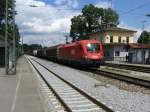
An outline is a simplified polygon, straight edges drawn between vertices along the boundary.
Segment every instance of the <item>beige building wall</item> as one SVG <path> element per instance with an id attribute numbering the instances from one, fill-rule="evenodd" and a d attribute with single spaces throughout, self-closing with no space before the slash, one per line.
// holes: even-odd
<path id="1" fill-rule="evenodd" d="M 104 43 L 110 43 L 110 36 L 113 36 L 113 43 L 119 43 L 119 37 L 121 37 L 121 43 L 127 43 L 127 36 L 129 39 L 129 43 L 133 43 L 133 33 L 131 32 L 106 32 L 105 35 Z"/>

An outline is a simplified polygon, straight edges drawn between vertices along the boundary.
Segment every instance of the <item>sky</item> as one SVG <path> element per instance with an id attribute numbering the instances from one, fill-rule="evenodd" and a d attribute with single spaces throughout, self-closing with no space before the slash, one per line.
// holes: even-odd
<path id="1" fill-rule="evenodd" d="M 40 44 L 43 46 L 51 46 L 65 42 L 65 36 L 69 34 L 70 29 L 71 21 L 70 21 L 72 17 L 81 14 L 81 10 L 86 4 L 90 4 L 90 3 L 98 7 L 107 8 L 111 7 L 114 10 L 119 14 L 119 19 L 120 23 L 118 26 L 120 27 L 132 29 L 137 31 L 134 38 L 135 43 L 142 30 L 143 30 L 143 22 L 141 21 L 145 21 L 144 24 L 144 29 L 148 31 L 150 31 L 150 17 L 145 16 L 146 14 L 150 14 L 150 0 L 16 0 L 16 7 L 17 13 L 16 18 L 16 22 L 19 27 L 19 31 L 23 40 L 24 43 L 33 44 Z M 35 5 L 39 7 L 30 7 L 30 5 Z"/>

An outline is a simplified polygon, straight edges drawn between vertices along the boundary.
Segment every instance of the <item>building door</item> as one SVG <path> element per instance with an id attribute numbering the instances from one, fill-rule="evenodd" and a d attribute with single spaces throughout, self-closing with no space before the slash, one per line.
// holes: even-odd
<path id="1" fill-rule="evenodd" d="M 0 67 L 4 67 L 5 65 L 5 48 L 4 47 L 0 47 Z"/>

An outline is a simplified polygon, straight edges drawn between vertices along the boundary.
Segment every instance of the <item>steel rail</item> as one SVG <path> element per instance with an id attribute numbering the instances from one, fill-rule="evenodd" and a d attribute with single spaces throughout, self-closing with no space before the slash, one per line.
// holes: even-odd
<path id="1" fill-rule="evenodd" d="M 58 99 L 61 103 L 65 109 L 66 111 L 71 112 L 73 111 L 68 107 L 68 106 L 58 94 L 48 82 L 42 75 L 38 69 L 36 67 L 31 61 L 32 60 L 28 59 L 29 61 L 38 73 L 43 80 L 49 88 Z"/>
<path id="2" fill-rule="evenodd" d="M 58 78 L 70 86 L 84 96 L 95 104 L 99 106 L 101 108 L 102 108 L 108 112 L 114 112 L 114 110 L 110 108 L 96 99 L 88 94 L 86 92 L 75 86 L 73 84 L 61 77 L 57 74 L 52 71 L 48 68 L 43 65 L 39 62 L 32 58 L 32 60 L 36 62 L 40 65 L 51 73 L 53 74 Z M 69 112 L 71 112 L 70 110 Z"/>
<path id="3" fill-rule="evenodd" d="M 123 69 L 135 71 L 147 73 L 150 73 L 150 67 L 137 66 L 131 65 L 115 64 L 107 63 L 106 66 L 110 67 L 114 67 Z"/>
<path id="4" fill-rule="evenodd" d="M 135 77 L 125 76 L 127 75 L 122 75 L 118 73 L 114 73 L 107 71 L 100 70 L 96 69 L 91 69 L 87 71 L 93 73 L 94 73 L 98 75 L 101 75 L 107 77 L 111 77 L 111 78 L 123 81 L 133 84 L 141 86 L 148 88 L 150 88 L 150 81 L 142 79 L 140 79 Z"/>

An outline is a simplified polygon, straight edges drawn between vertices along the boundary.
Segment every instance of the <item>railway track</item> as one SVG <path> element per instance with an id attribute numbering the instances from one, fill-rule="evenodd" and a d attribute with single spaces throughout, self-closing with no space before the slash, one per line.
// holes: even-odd
<path id="1" fill-rule="evenodd" d="M 122 69 L 130 70 L 135 71 L 147 73 L 150 73 L 150 67 L 146 67 L 138 66 L 129 65 L 117 64 L 107 63 L 106 67 L 107 66 L 110 67 L 114 67 Z"/>
<path id="2" fill-rule="evenodd" d="M 64 109 L 60 111 L 63 112 L 98 112 L 114 112 L 114 110 L 110 107 L 108 107 L 104 104 L 98 100 L 93 96 L 88 93 L 85 92 L 81 89 L 75 86 L 61 77 L 57 74 L 52 71 L 37 61 L 33 59 L 29 58 L 28 59 L 29 61 L 38 73 L 40 77 L 41 77 L 43 81 L 56 97 L 59 102 L 60 100 L 61 105 L 65 108 Z M 61 107 L 60 105 L 59 107 Z"/>
<path id="3" fill-rule="evenodd" d="M 133 84 L 148 88 L 150 88 L 150 81 L 148 80 L 143 79 L 128 75 L 129 74 L 125 75 L 118 73 L 116 73 L 104 70 L 96 69 L 90 69 L 86 71 L 93 73 L 94 73 L 98 75 L 102 75 L 107 77 L 111 77 L 111 78 L 123 81 Z"/>

